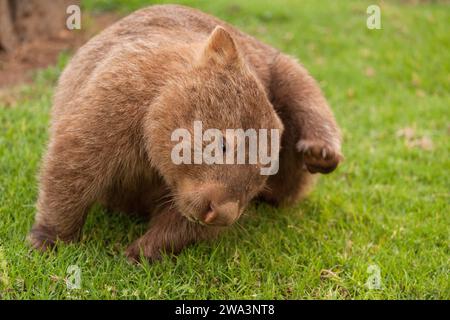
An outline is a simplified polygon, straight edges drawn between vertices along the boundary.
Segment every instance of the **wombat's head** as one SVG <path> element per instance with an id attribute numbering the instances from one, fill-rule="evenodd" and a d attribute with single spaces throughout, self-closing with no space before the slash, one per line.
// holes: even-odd
<path id="1" fill-rule="evenodd" d="M 267 98 L 264 89 L 247 65 L 230 34 L 221 27 L 217 27 L 205 42 L 197 47 L 192 64 L 180 72 L 176 79 L 170 80 L 152 107 L 146 122 L 146 136 L 151 162 L 159 171 L 172 190 L 174 201 L 180 212 L 189 219 L 208 225 L 222 226 L 231 224 L 237 220 L 246 206 L 265 186 L 268 174 L 276 173 L 278 162 L 279 142 L 283 128 L 282 123 Z"/>

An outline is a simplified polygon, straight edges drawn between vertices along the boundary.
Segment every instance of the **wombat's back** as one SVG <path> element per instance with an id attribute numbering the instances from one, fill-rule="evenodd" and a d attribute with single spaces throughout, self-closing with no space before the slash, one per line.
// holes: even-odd
<path id="1" fill-rule="evenodd" d="M 139 10 L 122 19 L 106 29 L 83 46 L 78 51 L 64 71 L 60 78 L 58 88 L 55 95 L 54 108 L 54 113 L 62 113 L 67 106 L 67 102 L 73 100 L 88 84 L 96 68 L 128 46 L 140 42 L 155 49 L 155 53 L 161 48 L 165 48 L 175 45 L 184 43 L 188 44 L 206 39 L 216 25 L 220 25 L 226 28 L 233 36 L 245 58 L 256 72 L 263 83 L 268 82 L 270 75 L 269 66 L 276 50 L 241 32 L 232 26 L 214 17 L 195 9 L 178 5 L 156 5 Z"/>

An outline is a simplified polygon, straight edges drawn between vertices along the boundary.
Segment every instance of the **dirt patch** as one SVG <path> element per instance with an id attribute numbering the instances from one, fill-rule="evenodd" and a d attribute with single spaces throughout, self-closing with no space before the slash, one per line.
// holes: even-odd
<path id="1" fill-rule="evenodd" d="M 32 79 L 33 70 L 46 67 L 55 63 L 60 52 L 65 51 L 73 52 L 96 34 L 119 19 L 121 17 L 114 13 L 104 13 L 97 15 L 86 15 L 83 19 L 81 30 L 63 30 L 58 35 L 35 41 L 25 42 L 11 52 L 7 53 L 0 51 L 0 88 L 10 87 L 18 84 L 30 82 Z"/>

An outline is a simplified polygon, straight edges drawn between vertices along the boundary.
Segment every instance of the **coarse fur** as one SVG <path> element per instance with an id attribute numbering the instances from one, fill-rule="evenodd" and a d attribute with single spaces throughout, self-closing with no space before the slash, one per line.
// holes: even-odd
<path id="1" fill-rule="evenodd" d="M 301 65 L 293 59 L 216 18 L 194 9 L 176 5 L 160 5 L 142 9 L 121 20 L 92 39 L 78 51 L 62 74 L 55 94 L 49 145 L 42 164 L 35 222 L 28 238 L 34 248 L 45 249 L 53 246 L 56 240 L 71 241 L 78 239 L 88 211 L 94 203 L 99 202 L 109 209 L 152 217 L 147 233 L 130 245 L 126 253 L 129 258 L 136 261 L 142 256 L 152 261 L 158 259 L 162 252 L 178 253 L 183 247 L 194 242 L 213 238 L 221 229 L 237 220 L 252 199 L 258 198 L 276 205 L 288 205 L 302 198 L 313 184 L 315 172 L 328 173 L 335 169 L 342 158 L 340 149 L 341 137 L 332 113 L 316 82 Z M 191 128 L 194 120 L 201 120 L 205 128 L 279 129 L 282 134 L 279 172 L 271 177 L 259 174 L 259 165 L 175 165 L 169 156 L 172 148 L 171 134 L 175 128 Z"/>

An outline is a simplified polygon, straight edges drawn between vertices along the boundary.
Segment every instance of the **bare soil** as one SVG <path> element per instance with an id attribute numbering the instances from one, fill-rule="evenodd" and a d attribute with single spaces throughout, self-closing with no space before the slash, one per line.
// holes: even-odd
<path id="1" fill-rule="evenodd" d="M 34 41 L 29 41 L 22 44 L 12 51 L 8 53 L 0 51 L 0 88 L 5 88 L 17 85 L 23 83 L 28 83 L 32 80 L 33 70 L 46 67 L 55 63 L 61 51 L 65 51 L 74 52 L 85 43 L 93 36 L 116 21 L 121 17 L 116 14 L 110 13 L 103 13 L 99 15 L 89 16 L 83 19 L 81 30 L 63 30 L 58 35 Z"/>

